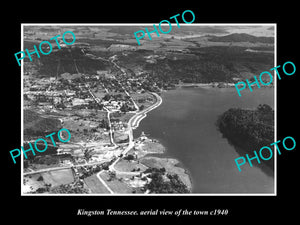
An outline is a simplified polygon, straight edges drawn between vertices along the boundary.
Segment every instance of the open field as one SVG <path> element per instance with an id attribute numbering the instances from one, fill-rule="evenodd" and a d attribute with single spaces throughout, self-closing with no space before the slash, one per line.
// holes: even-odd
<path id="1" fill-rule="evenodd" d="M 58 170 L 49 172 L 41 173 L 41 174 L 43 178 L 45 183 L 49 184 L 53 187 L 63 184 L 68 184 L 73 182 L 74 180 L 73 174 L 71 169 L 64 169 L 62 170 Z"/>
<path id="2" fill-rule="evenodd" d="M 59 170 L 48 172 L 46 172 L 28 175 L 29 176 L 24 176 L 24 191 L 25 193 L 33 191 L 35 191 L 40 188 L 44 188 L 46 184 L 51 184 L 51 188 L 64 184 L 69 184 L 73 182 L 74 180 L 73 174 L 71 170 L 72 169 L 61 169 L 63 170 Z"/>
<path id="3" fill-rule="evenodd" d="M 138 158 L 142 157 L 148 154 L 161 154 L 165 152 L 165 148 L 161 143 L 157 142 L 152 142 L 151 140 L 147 140 L 142 143 L 136 146 Z"/>
<path id="4" fill-rule="evenodd" d="M 141 172 L 145 170 L 146 169 L 148 168 L 142 164 L 141 164 L 136 161 L 131 160 L 131 161 L 126 160 L 122 159 L 115 165 L 115 169 L 121 172 L 131 172 L 134 168 L 135 170 L 140 169 Z"/>
<path id="5" fill-rule="evenodd" d="M 131 93 L 131 95 L 136 104 L 140 107 L 142 104 L 146 108 L 152 105 L 155 101 L 155 99 L 152 94 L 146 92 L 144 93 Z"/>
<path id="6" fill-rule="evenodd" d="M 99 180 L 97 177 L 97 174 L 93 174 L 93 175 L 84 179 L 85 184 L 91 189 L 92 193 L 110 194 L 108 193 L 110 193 L 103 185 Z"/>
<path id="7" fill-rule="evenodd" d="M 87 139 L 99 140 L 103 140 L 105 142 L 109 142 L 109 137 L 108 135 L 103 128 L 100 128 L 102 122 L 100 121 L 105 120 L 107 120 L 107 113 L 101 111 L 93 112 L 90 110 L 82 110 L 82 111 L 86 111 L 84 116 L 84 112 L 80 114 L 76 112 L 76 115 L 70 117 L 66 117 L 62 120 L 64 120 L 64 127 L 68 129 L 72 134 L 72 141 L 80 141 L 84 140 L 87 141 Z M 86 118 L 88 117 L 89 119 Z"/>
<path id="8" fill-rule="evenodd" d="M 115 112 L 111 113 L 111 119 L 118 119 L 124 123 L 128 123 L 128 122 L 130 119 L 134 114 L 129 112 L 128 113 L 124 113 Z"/>
<path id="9" fill-rule="evenodd" d="M 50 168 L 57 167 L 61 166 L 60 165 L 60 163 L 59 162 L 55 163 L 54 162 L 52 163 L 48 165 L 49 164 L 44 164 L 30 163 L 28 167 L 29 168 L 36 171 L 39 170 Z M 29 173 L 31 171 L 29 170 L 28 170 Z M 23 171 L 26 172 L 27 172 L 27 171 Z"/>
<path id="10" fill-rule="evenodd" d="M 118 193 L 132 193 L 132 191 L 133 189 L 123 182 L 118 180 L 118 178 L 114 178 L 110 180 L 110 174 L 109 176 L 108 172 L 104 172 L 102 173 L 101 173 L 100 177 L 103 179 L 113 192 Z"/>

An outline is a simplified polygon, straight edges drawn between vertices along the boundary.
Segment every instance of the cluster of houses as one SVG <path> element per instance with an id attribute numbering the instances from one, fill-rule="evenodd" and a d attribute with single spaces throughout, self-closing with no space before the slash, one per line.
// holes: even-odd
<path id="1" fill-rule="evenodd" d="M 111 44 L 107 49 L 107 50 L 115 52 L 115 51 L 119 51 L 130 50 L 132 51 L 137 49 L 137 47 L 132 45 L 118 44 Z"/>
<path id="2" fill-rule="evenodd" d="M 24 105 L 29 106 L 33 103 L 37 106 L 41 107 L 44 109 L 64 108 L 69 109 L 73 107 L 88 108 L 95 109 L 97 105 L 94 99 L 89 92 L 90 88 L 95 86 L 97 82 L 95 81 L 100 79 L 100 75 L 95 75 L 93 78 L 86 76 L 83 81 L 86 82 L 83 84 L 79 81 L 75 79 L 67 79 L 67 80 L 59 78 L 57 79 L 54 77 L 37 79 L 33 81 L 28 78 L 30 76 L 24 76 L 24 87 L 23 91 L 24 97 Z M 100 99 L 99 98 L 97 102 L 106 107 L 109 111 L 120 111 L 122 107 L 127 106 L 124 108 L 128 109 L 132 108 L 130 102 L 122 98 L 118 99 L 107 99 L 109 100 Z"/>
<path id="3" fill-rule="evenodd" d="M 111 125 L 114 131 L 125 131 L 127 127 L 127 124 L 119 120 L 120 121 L 113 121 L 112 120 Z"/>

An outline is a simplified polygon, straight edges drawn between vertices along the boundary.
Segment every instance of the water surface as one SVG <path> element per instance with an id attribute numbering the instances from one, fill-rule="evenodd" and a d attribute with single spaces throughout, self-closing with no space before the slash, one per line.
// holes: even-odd
<path id="1" fill-rule="evenodd" d="M 140 122 L 140 126 L 133 132 L 136 138 L 142 131 L 154 138 L 160 140 L 167 149 L 165 156 L 178 159 L 190 173 L 192 180 L 194 193 L 274 193 L 274 179 L 271 171 L 247 165 L 242 167 L 242 172 L 238 171 L 234 159 L 240 156 L 235 147 L 228 143 L 227 139 L 223 138 L 221 133 L 217 129 L 215 124 L 218 116 L 230 108 L 234 107 L 249 108 L 255 108 L 260 104 L 264 103 L 274 107 L 274 89 L 270 88 L 256 89 L 251 92 L 244 91 L 240 98 L 234 88 L 177 88 L 179 89 L 169 91 L 162 94 L 163 102 L 159 107 L 152 111 Z"/>

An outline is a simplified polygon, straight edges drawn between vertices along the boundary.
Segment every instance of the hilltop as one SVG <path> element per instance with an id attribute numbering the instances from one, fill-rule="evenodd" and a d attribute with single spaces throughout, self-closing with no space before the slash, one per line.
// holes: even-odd
<path id="1" fill-rule="evenodd" d="M 247 153 L 253 153 L 253 150 L 258 150 L 264 146 L 270 146 L 270 144 L 274 142 L 274 110 L 268 105 L 264 104 L 258 106 L 257 109 L 248 109 L 232 108 L 223 113 L 218 119 L 216 124 L 223 135 L 232 144 L 239 149 L 243 150 Z M 273 168 L 273 161 L 270 160 L 266 163 Z"/>
<path id="2" fill-rule="evenodd" d="M 251 35 L 244 33 L 234 33 L 232 34 L 231 34 L 223 36 L 214 36 L 209 38 L 208 40 L 214 42 L 243 42 L 258 43 L 256 42 L 265 43 L 274 44 L 274 38 L 272 37 L 260 37 Z"/>

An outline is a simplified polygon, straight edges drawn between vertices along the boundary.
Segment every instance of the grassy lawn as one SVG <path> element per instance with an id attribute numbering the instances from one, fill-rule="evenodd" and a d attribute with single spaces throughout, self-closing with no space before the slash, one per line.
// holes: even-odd
<path id="1" fill-rule="evenodd" d="M 149 140 L 147 140 L 145 141 L 137 147 L 138 151 L 137 150 L 138 156 L 139 157 L 141 157 L 145 155 L 145 154 L 149 154 L 153 153 L 156 154 L 160 154 L 164 153 L 166 149 L 165 148 L 160 142 L 153 141 Z"/>
<path id="2" fill-rule="evenodd" d="M 106 183 L 111 189 L 113 192 L 118 193 L 132 193 L 132 190 L 134 190 L 125 183 L 121 181 L 120 181 L 118 177 L 111 179 L 113 180 L 108 181 L 109 177 L 110 177 L 108 173 L 106 172 L 102 172 L 100 176 Z"/>
<path id="3" fill-rule="evenodd" d="M 38 170 L 50 168 L 57 167 L 61 166 L 60 165 L 59 163 L 55 164 L 55 163 L 49 165 L 45 164 L 41 164 L 31 163 L 29 164 L 29 168 L 30 168 L 34 170 Z"/>
<path id="4" fill-rule="evenodd" d="M 131 93 L 131 96 L 135 102 L 139 107 L 142 105 L 146 108 L 154 104 L 155 99 L 152 94 L 146 92 L 144 93 Z"/>
<path id="5" fill-rule="evenodd" d="M 123 113 L 113 112 L 115 113 L 111 113 L 111 119 L 118 119 L 123 122 L 125 123 L 129 123 L 128 122 L 130 119 L 134 114 L 129 112 L 127 113 Z"/>
<path id="6" fill-rule="evenodd" d="M 100 139 L 107 140 L 108 143 L 109 141 L 109 136 L 104 134 L 104 129 L 98 127 L 99 124 L 101 119 L 106 119 L 106 113 L 104 113 L 100 111 L 98 111 L 98 113 L 93 117 L 89 117 L 89 119 L 83 118 L 74 118 L 76 117 L 70 118 L 65 118 L 64 121 L 64 127 L 68 129 L 72 134 L 72 141 L 78 141 L 95 138 Z"/>
<path id="7" fill-rule="evenodd" d="M 65 169 L 61 170 L 54 171 L 42 173 L 41 174 L 43 178 L 45 183 L 49 184 L 49 182 L 52 186 L 53 187 L 63 184 L 68 184 L 73 182 L 74 180 L 73 174 L 71 170 L 72 169 Z"/>
<path id="8" fill-rule="evenodd" d="M 84 181 L 88 187 L 89 188 L 91 189 L 92 193 L 99 193 L 108 194 L 110 193 L 103 185 L 99 180 L 100 179 L 98 179 L 96 174 L 93 175 L 84 179 Z"/>
<path id="9" fill-rule="evenodd" d="M 119 171 L 126 172 L 130 172 L 133 170 L 131 169 L 136 169 L 140 168 L 140 171 L 143 171 L 148 168 L 142 164 L 141 164 L 136 161 L 134 161 L 130 160 L 132 161 L 122 160 L 124 159 L 120 160 L 115 166 L 115 169 Z"/>

